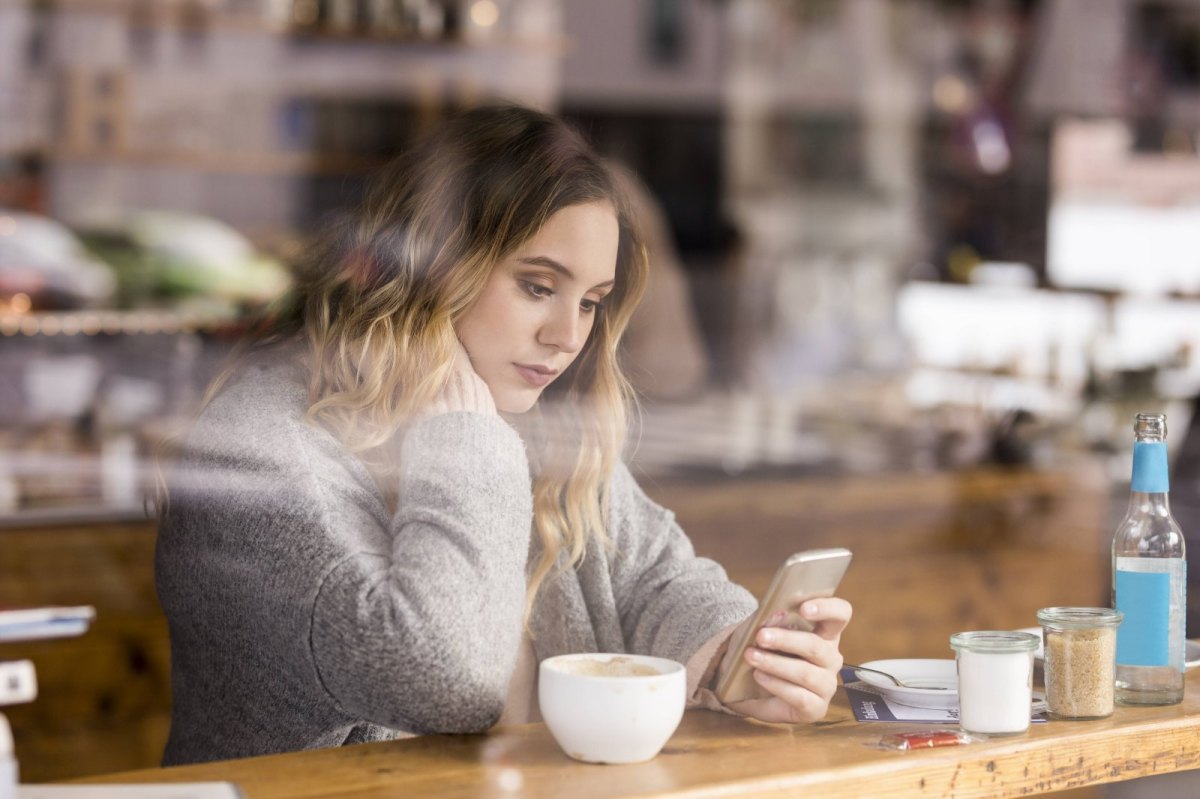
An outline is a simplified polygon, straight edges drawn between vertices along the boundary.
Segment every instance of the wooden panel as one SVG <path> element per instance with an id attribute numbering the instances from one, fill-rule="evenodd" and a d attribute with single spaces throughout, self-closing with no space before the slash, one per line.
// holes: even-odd
<path id="1" fill-rule="evenodd" d="M 959 630 L 1032 626 L 1039 608 L 1054 605 L 1108 605 L 1109 597 L 1108 483 L 1098 467 L 1084 463 L 1075 469 L 1047 472 L 995 470 L 914 475 L 689 482 L 645 481 L 647 493 L 673 511 L 699 551 L 723 564 L 734 579 L 761 595 L 778 564 L 792 552 L 813 547 L 846 546 L 856 553 L 839 593 L 855 604 L 855 617 L 844 638 L 844 654 L 852 661 L 892 657 L 951 657 L 948 635 Z"/>
<path id="2" fill-rule="evenodd" d="M 734 578 L 761 593 L 777 564 L 790 553 L 810 546 L 849 546 L 857 555 L 840 592 L 856 604 L 856 616 L 843 645 L 849 659 L 907 656 L 949 657 L 947 636 L 960 628 L 1028 626 L 1038 607 L 1054 604 L 1103 604 L 1107 602 L 1107 483 L 1092 470 L 1045 473 L 1013 472 L 692 482 L 644 481 L 649 494 L 675 511 L 700 552 L 722 561 Z M 169 657 L 166 628 L 153 587 L 154 524 L 143 523 L 0 530 L 0 605 L 95 604 L 97 622 L 85 637 L 34 644 L 0 645 L 0 658 L 32 657 L 37 664 L 42 694 L 35 703 L 6 710 L 15 730 L 22 773 L 27 781 L 42 781 L 154 766 L 159 762 L 169 723 Z"/>
<path id="3" fill-rule="evenodd" d="M 0 645 L 0 659 L 26 657 L 34 660 L 40 685 L 36 702 L 4 709 L 13 727 L 23 781 L 34 782 L 155 765 L 160 761 L 169 723 L 169 656 L 166 623 L 157 602 L 153 582 L 154 524 L 138 523 L 0 530 L 0 606 L 89 604 L 97 607 L 97 618 L 88 634 L 77 638 Z"/>

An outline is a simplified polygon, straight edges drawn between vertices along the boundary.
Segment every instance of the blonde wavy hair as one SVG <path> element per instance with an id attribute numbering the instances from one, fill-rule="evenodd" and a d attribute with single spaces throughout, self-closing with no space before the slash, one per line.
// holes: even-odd
<path id="1" fill-rule="evenodd" d="M 299 343 L 308 383 L 308 420 L 328 430 L 367 465 L 393 508 L 399 440 L 407 423 L 439 394 L 452 372 L 457 345 L 454 325 L 481 293 L 494 266 L 538 232 L 554 213 L 571 205 L 601 201 L 613 206 L 619 230 L 615 286 L 598 312 L 588 340 L 571 366 L 544 393 L 536 409 L 514 424 L 522 433 L 535 468 L 533 489 L 534 529 L 543 546 L 528 576 L 526 619 L 540 586 L 565 554 L 564 570 L 581 562 L 590 538 L 606 544 L 607 484 L 625 443 L 632 393 L 619 364 L 618 343 L 645 286 L 648 264 L 625 199 L 610 168 L 575 131 L 555 116 L 516 106 L 486 106 L 455 115 L 384 170 L 369 192 L 362 212 L 336 226 L 311 253 L 288 300 L 239 349 L 238 357 L 279 343 Z M 219 378 L 207 394 L 210 400 L 226 380 Z"/>

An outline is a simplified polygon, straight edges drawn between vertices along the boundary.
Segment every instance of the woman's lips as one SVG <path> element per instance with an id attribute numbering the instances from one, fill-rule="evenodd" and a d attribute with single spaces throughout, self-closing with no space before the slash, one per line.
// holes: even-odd
<path id="1" fill-rule="evenodd" d="M 534 365 L 514 364 L 516 369 L 523 379 L 531 385 L 540 388 L 542 388 L 549 384 L 557 376 L 558 371 Z"/>

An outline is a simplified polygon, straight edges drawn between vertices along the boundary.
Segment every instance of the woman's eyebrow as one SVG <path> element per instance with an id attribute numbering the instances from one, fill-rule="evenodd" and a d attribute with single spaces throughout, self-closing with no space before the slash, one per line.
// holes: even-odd
<path id="1" fill-rule="evenodd" d="M 522 263 L 534 266 L 540 266 L 548 268 L 560 274 L 570 280 L 575 280 L 575 275 L 570 269 L 561 263 L 551 258 L 544 256 L 530 256 L 517 259 Z M 615 285 L 615 280 L 609 280 L 597 284 L 592 288 L 597 289 L 609 287 Z"/>

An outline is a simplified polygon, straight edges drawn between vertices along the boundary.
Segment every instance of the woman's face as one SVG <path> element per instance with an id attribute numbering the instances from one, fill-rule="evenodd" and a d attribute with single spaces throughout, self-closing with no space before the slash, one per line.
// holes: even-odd
<path id="1" fill-rule="evenodd" d="M 495 266 L 481 295 L 457 323 L 455 328 L 476 372 L 488 386 L 500 412 L 521 413 L 528 411 L 551 382 L 558 378 L 577 357 L 590 334 L 599 305 L 614 287 L 619 232 L 615 214 L 609 203 L 597 202 L 565 207 L 553 214 L 540 231 Z"/>

